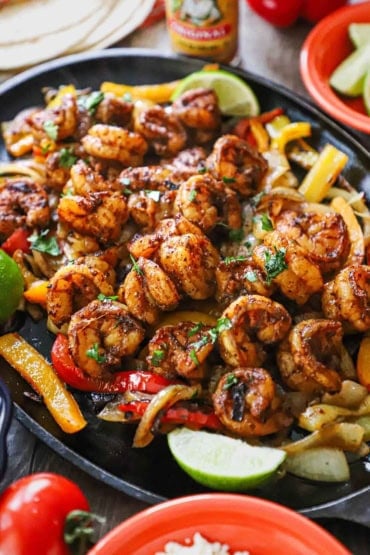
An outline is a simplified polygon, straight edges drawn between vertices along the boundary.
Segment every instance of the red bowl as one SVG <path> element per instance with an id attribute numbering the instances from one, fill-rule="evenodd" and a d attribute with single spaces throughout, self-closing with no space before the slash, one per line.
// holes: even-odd
<path id="1" fill-rule="evenodd" d="M 317 24 L 308 35 L 302 47 L 300 58 L 300 70 L 302 79 L 309 93 L 321 108 L 334 118 L 352 128 L 370 134 L 370 118 L 366 113 L 365 107 L 362 98 L 344 98 L 337 94 L 329 85 L 329 78 L 334 70 L 354 49 L 348 35 L 348 25 L 353 22 L 364 23 L 370 23 L 370 2 L 366 1 L 361 3 L 348 6 L 338 9 L 326 17 Z"/>
<path id="2" fill-rule="evenodd" d="M 195 532 L 200 532 L 208 541 L 226 543 L 233 552 L 237 550 L 247 550 L 252 555 L 269 555 L 273 553 L 284 553 L 284 555 L 350 555 L 349 551 L 324 529 L 307 518 L 277 503 L 246 495 L 219 493 L 211 493 L 182 497 L 159 504 L 143 511 L 123 522 L 101 539 L 87 555 L 152 555 L 163 550 L 166 543 L 172 541 L 184 543 L 187 538 L 192 539 Z"/>

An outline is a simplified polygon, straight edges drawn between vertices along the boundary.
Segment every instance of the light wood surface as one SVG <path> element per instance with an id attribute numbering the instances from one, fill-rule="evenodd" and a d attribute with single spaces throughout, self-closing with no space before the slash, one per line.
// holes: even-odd
<path id="1" fill-rule="evenodd" d="M 98 530 L 98 534 L 102 535 L 124 519 L 147 507 L 145 503 L 131 498 L 101 483 L 61 458 L 39 441 L 14 418 L 8 438 L 9 466 L 4 479 L 0 485 L 0 490 L 21 476 L 38 471 L 52 471 L 60 473 L 74 480 L 83 490 L 89 499 L 94 512 L 106 517 L 106 523 Z M 291 28 L 283 30 L 272 27 L 257 16 L 247 6 L 243 0 L 241 5 L 239 52 L 242 68 L 263 76 L 294 90 L 297 94 L 308 97 L 299 74 L 299 51 L 304 40 L 311 28 L 307 23 L 300 22 Z M 341 520 L 320 520 L 320 524 L 335 535 L 356 555 L 370 554 L 370 531 L 364 527 Z M 120 42 L 116 46 L 152 48 L 163 53 L 170 53 L 171 49 L 164 21 L 144 30 L 139 30 Z M 365 136 L 359 139 L 366 142 Z"/>

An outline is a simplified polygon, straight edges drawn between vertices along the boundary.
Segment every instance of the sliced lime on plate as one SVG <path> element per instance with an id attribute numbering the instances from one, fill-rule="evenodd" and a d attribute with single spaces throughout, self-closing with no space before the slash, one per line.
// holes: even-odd
<path id="1" fill-rule="evenodd" d="M 167 436 L 169 448 L 173 456 L 181 468 L 197 482 L 212 489 L 228 491 L 244 491 L 262 485 L 274 476 L 286 457 L 286 453 L 282 450 L 274 448 L 251 446 L 244 441 L 226 436 L 203 431 L 194 431 L 184 427 L 173 430 Z"/>
<path id="2" fill-rule="evenodd" d="M 366 75 L 364 80 L 363 91 L 363 97 L 365 108 L 367 112 L 367 113 L 370 117 L 370 70 L 369 70 Z"/>
<path id="3" fill-rule="evenodd" d="M 356 48 L 360 47 L 367 43 L 370 43 L 370 23 L 351 23 L 348 28 L 348 33 L 351 41 Z"/>
<path id="4" fill-rule="evenodd" d="M 243 80 L 230 72 L 223 70 L 204 70 L 195 72 L 182 79 L 172 95 L 171 100 L 174 101 L 186 91 L 197 88 L 210 88 L 215 91 L 219 100 L 220 111 L 225 115 L 242 117 L 255 116 L 260 113 L 260 108 L 259 103 L 255 94 L 249 85 Z"/>
<path id="5" fill-rule="evenodd" d="M 343 61 L 334 71 L 331 76 L 329 81 L 331 86 L 340 93 L 350 96 L 360 96 L 363 91 L 364 79 L 366 74 L 370 69 L 370 43 L 367 43 L 358 48 L 347 57 Z"/>

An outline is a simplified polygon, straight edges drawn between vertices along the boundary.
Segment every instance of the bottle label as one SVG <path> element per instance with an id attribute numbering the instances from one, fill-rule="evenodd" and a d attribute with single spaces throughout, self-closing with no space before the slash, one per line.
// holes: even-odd
<path id="1" fill-rule="evenodd" d="M 166 6 L 167 24 L 173 48 L 177 52 L 187 55 L 208 58 L 216 61 L 227 62 L 231 60 L 236 53 L 238 32 L 238 0 L 166 0 Z"/>

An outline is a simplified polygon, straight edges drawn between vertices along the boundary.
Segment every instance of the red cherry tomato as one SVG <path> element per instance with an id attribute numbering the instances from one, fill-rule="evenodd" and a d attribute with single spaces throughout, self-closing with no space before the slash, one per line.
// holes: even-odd
<path id="1" fill-rule="evenodd" d="M 284 27 L 290 26 L 298 19 L 302 5 L 302 0 L 247 0 L 253 10 L 267 21 L 275 26 Z"/>
<path id="2" fill-rule="evenodd" d="M 322 0 L 318 1 L 308 0 L 304 0 L 300 16 L 311 23 L 315 23 L 317 22 L 333 11 L 343 6 L 347 3 L 347 0 Z"/>
<path id="3" fill-rule="evenodd" d="M 68 555 L 72 554 L 64 541 L 63 534 L 67 515 L 74 510 L 89 511 L 89 504 L 83 493 L 77 485 L 64 477 L 53 473 L 35 473 L 20 479 L 9 486 L 0 496 L 0 555 Z"/>

